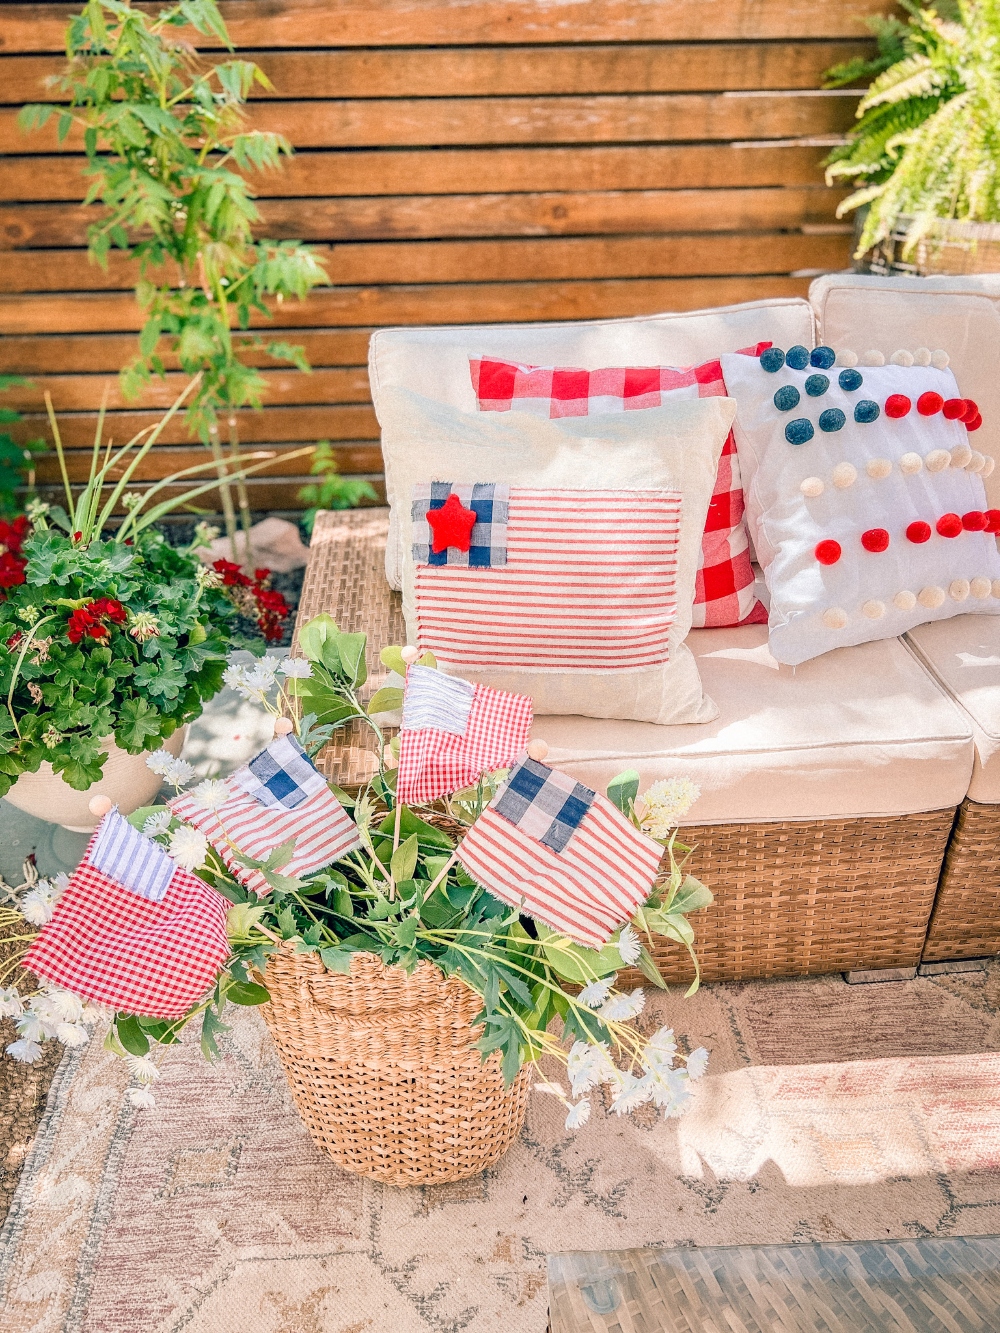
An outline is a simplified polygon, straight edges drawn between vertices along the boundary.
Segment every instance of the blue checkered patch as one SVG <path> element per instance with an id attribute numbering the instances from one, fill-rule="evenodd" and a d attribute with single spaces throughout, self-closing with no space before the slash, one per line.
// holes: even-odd
<path id="1" fill-rule="evenodd" d="M 491 568 L 507 565 L 507 530 L 510 486 L 497 483 L 460 483 L 432 482 L 414 484 L 411 511 L 412 524 L 413 558 L 416 564 L 437 566 L 452 565 L 476 568 Z M 451 494 L 457 495 L 465 508 L 475 511 L 477 520 L 472 530 L 470 549 L 466 552 L 452 547 L 434 553 L 430 526 L 427 521 L 427 511 L 441 509 Z"/>
<path id="2" fill-rule="evenodd" d="M 596 796 L 595 792 L 565 775 L 529 758 L 525 759 L 511 771 L 507 782 L 492 803 L 492 808 L 503 817 L 556 853 L 562 852 L 576 829 L 580 826 Z"/>
<path id="3" fill-rule="evenodd" d="M 246 765 L 232 774 L 232 781 L 264 806 L 294 809 L 326 786 L 326 780 L 318 773 L 295 736 L 289 735 L 277 738 Z"/>

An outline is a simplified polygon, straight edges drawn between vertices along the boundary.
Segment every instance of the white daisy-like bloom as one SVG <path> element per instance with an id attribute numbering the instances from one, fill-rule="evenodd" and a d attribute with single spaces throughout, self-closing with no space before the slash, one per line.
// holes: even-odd
<path id="1" fill-rule="evenodd" d="M 644 990 L 640 987 L 635 989 L 630 995 L 620 994 L 612 996 L 601 1007 L 598 1011 L 599 1017 L 606 1020 L 618 1022 L 625 1022 L 635 1017 L 642 1012 L 645 1002 Z"/>
<path id="2" fill-rule="evenodd" d="M 602 1083 L 615 1079 L 617 1072 L 604 1043 L 589 1043 L 582 1041 L 577 1041 L 570 1050 L 567 1063 L 567 1071 L 572 1087 L 572 1096 L 578 1097 Z"/>
<path id="3" fill-rule="evenodd" d="M 167 784 L 178 790 L 192 780 L 196 775 L 196 770 L 192 765 L 180 758 L 171 757 L 170 762 L 162 776 Z"/>
<path id="4" fill-rule="evenodd" d="M 245 670 L 244 666 L 240 664 L 231 664 L 223 671 L 223 680 L 225 685 L 230 688 L 235 690 L 244 684 Z"/>
<path id="5" fill-rule="evenodd" d="M 208 851 L 208 841 L 204 834 L 189 825 L 181 825 L 172 833 L 169 845 L 169 853 L 185 870 L 194 871 L 203 865 Z"/>
<path id="6" fill-rule="evenodd" d="M 651 1066 L 670 1065 L 677 1051 L 677 1046 L 673 1029 L 663 1026 L 649 1038 L 643 1053 L 643 1060 Z"/>
<path id="7" fill-rule="evenodd" d="M 700 788 L 688 778 L 676 777 L 655 782 L 638 800 L 635 808 L 643 830 L 655 838 L 662 840 L 668 839 L 680 820 L 689 810 L 700 795 Z"/>
<path id="8" fill-rule="evenodd" d="M 131 1074 L 141 1085 L 153 1082 L 160 1077 L 160 1071 L 158 1067 L 148 1055 L 140 1057 L 127 1053 L 125 1059 Z"/>
<path id="9" fill-rule="evenodd" d="M 606 1001 L 610 993 L 611 987 L 610 982 L 604 978 L 592 982 L 585 986 L 579 995 L 579 999 L 590 1008 L 597 1009 Z"/>
<path id="10" fill-rule="evenodd" d="M 641 952 L 641 941 L 636 931 L 629 925 L 625 925 L 620 932 L 617 947 L 623 962 L 627 965 L 631 965 L 639 959 Z"/>
<path id="11" fill-rule="evenodd" d="M 146 1086 L 142 1086 L 137 1088 L 132 1088 L 128 1090 L 128 1099 L 132 1106 L 141 1109 L 151 1109 L 155 1107 L 156 1103 L 155 1096 L 150 1088 Z"/>
<path id="12" fill-rule="evenodd" d="M 539 1092 L 554 1096 L 563 1100 L 566 1098 L 566 1092 L 561 1084 L 553 1082 L 540 1082 L 533 1085 L 533 1090 Z"/>
<path id="13" fill-rule="evenodd" d="M 21 1039 L 7 1045 L 6 1052 L 17 1062 L 30 1064 L 38 1060 L 43 1054 L 42 1047 L 34 1041 L 26 1039 Z"/>
<path id="14" fill-rule="evenodd" d="M 47 1022 L 32 1012 L 26 1012 L 16 1022 L 16 1029 L 20 1037 L 30 1042 L 42 1042 L 56 1036 L 56 1025 Z"/>
<path id="15" fill-rule="evenodd" d="M 566 1118 L 565 1125 L 566 1130 L 575 1130 L 585 1126 L 590 1117 L 591 1105 L 589 1099 L 584 1098 L 571 1106 Z"/>
<path id="16" fill-rule="evenodd" d="M 189 794 L 201 805 L 209 810 L 216 810 L 229 799 L 230 793 L 228 783 L 221 779 L 206 779 L 193 788 Z"/>
<path id="17" fill-rule="evenodd" d="M 70 1023 L 64 1022 L 57 1025 L 55 1035 L 62 1044 L 70 1048 L 78 1047 L 84 1045 L 89 1039 L 90 1034 L 82 1023 Z"/>
<path id="18" fill-rule="evenodd" d="M 15 986 L 0 990 L 0 1017 L 19 1018 L 24 1012 L 24 1004 Z"/>
<path id="19" fill-rule="evenodd" d="M 32 999 L 29 1006 L 43 1021 L 76 1023 L 80 1021 L 83 1011 L 83 1001 L 70 991 L 62 987 L 46 986 L 40 994 Z"/>
<path id="20" fill-rule="evenodd" d="M 689 1089 L 689 1078 L 686 1070 L 670 1069 L 661 1069 L 656 1072 L 652 1087 L 652 1100 L 656 1106 L 663 1109 L 667 1119 L 679 1114 L 691 1099 Z"/>
<path id="21" fill-rule="evenodd" d="M 706 1048 L 700 1047 L 691 1052 L 686 1061 L 686 1070 L 689 1078 L 693 1080 L 700 1078 L 704 1074 L 708 1064 L 709 1054 Z"/>
<path id="22" fill-rule="evenodd" d="M 646 1075 L 639 1080 L 628 1071 L 621 1071 L 619 1091 L 612 1101 L 610 1109 L 617 1115 L 629 1114 L 638 1107 L 651 1100 L 653 1095 L 653 1077 Z"/>
<path id="23" fill-rule="evenodd" d="M 45 880 L 40 882 L 21 898 L 18 905 L 23 916 L 31 924 L 37 926 L 45 925 L 52 918 L 55 899 L 50 887 Z"/>
<path id="24" fill-rule="evenodd" d="M 60 872 L 52 878 L 50 882 L 56 892 L 56 896 L 64 891 L 69 886 L 69 875 L 65 872 Z"/>
<path id="25" fill-rule="evenodd" d="M 307 659 L 287 658 L 281 663 L 280 670 L 288 678 L 303 679 L 312 677 L 312 665 Z"/>
<path id="26" fill-rule="evenodd" d="M 174 758 L 165 748 L 161 747 L 146 756 L 146 766 L 156 775 L 164 777 L 169 767 L 173 762 Z"/>
<path id="27" fill-rule="evenodd" d="M 110 1019 L 113 1015 L 114 1011 L 111 1007 L 87 1002 L 84 1006 L 80 1016 L 80 1021 L 85 1025 L 89 1026 L 103 1020 Z"/>
<path id="28" fill-rule="evenodd" d="M 143 825 L 142 833 L 148 838 L 152 838 L 166 834 L 169 830 L 172 817 L 171 812 L 165 808 L 147 817 Z"/>

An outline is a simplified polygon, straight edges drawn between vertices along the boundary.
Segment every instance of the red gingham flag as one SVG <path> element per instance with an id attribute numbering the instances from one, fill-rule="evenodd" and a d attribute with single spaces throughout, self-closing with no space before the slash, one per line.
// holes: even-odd
<path id="1" fill-rule="evenodd" d="M 681 495 L 669 491 L 540 490 L 511 487 L 504 536 L 499 539 L 494 515 L 492 545 L 479 547 L 481 565 L 417 564 L 415 570 L 416 614 L 419 646 L 451 664 L 468 667 L 527 667 L 586 670 L 632 668 L 665 663 L 668 659 L 668 635 L 676 615 L 676 565 L 681 509 Z M 426 499 L 413 505 L 415 544 L 419 544 L 427 507 Z"/>
<path id="2" fill-rule="evenodd" d="M 610 801 L 566 775 L 526 758 L 458 845 L 457 857 L 470 876 L 500 899 L 581 944 L 599 948 L 649 898 L 664 849 L 634 827 Z"/>
<path id="3" fill-rule="evenodd" d="M 424 803 L 474 784 L 486 772 L 507 767 L 526 747 L 532 723 L 531 698 L 478 685 L 417 664 L 408 667 L 404 697 L 397 783 L 398 800 L 408 803 Z"/>
<path id="4" fill-rule="evenodd" d="M 230 952 L 226 934 L 226 915 L 230 905 L 218 892 L 175 863 L 163 893 L 158 885 L 149 898 L 145 875 L 131 886 L 92 863 L 102 833 L 117 827 L 125 844 L 124 819 L 112 810 L 95 832 L 82 861 L 58 899 L 53 914 L 29 950 L 23 965 L 46 982 L 63 987 L 83 998 L 134 1014 L 165 1018 L 180 1017 L 209 991 Z M 129 861 L 135 867 L 149 841 L 128 825 L 134 844 L 122 850 L 116 868 L 124 879 L 130 879 Z"/>
<path id="5" fill-rule="evenodd" d="M 706 397 L 727 395 L 719 360 L 694 367 L 622 367 L 593 370 L 525 365 L 485 357 L 470 360 L 470 369 L 480 411 L 528 411 L 551 418 L 659 407 L 672 397 Z M 730 431 L 723 448 L 704 532 L 694 600 L 692 626 L 696 628 L 767 622 L 767 612 L 753 594 L 754 579 L 744 519 L 744 497 L 734 437 Z M 772 344 L 763 342 L 740 352 L 755 357 Z"/>

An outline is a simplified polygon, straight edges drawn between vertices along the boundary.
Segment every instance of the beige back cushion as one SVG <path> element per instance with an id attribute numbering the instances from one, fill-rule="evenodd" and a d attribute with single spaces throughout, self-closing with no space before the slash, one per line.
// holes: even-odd
<path id="1" fill-rule="evenodd" d="M 406 508 L 408 496 L 400 493 L 392 459 L 407 449 L 407 440 L 398 437 L 383 408 L 385 390 L 402 388 L 467 412 L 476 412 L 477 404 L 469 369 L 469 357 L 490 356 L 531 364 L 570 366 L 592 369 L 610 366 L 693 365 L 768 338 L 780 346 L 814 345 L 813 313 L 807 301 L 796 298 L 755 302 L 701 311 L 588 322 L 379 329 L 370 341 L 369 370 L 373 403 L 382 428 L 387 498 L 391 511 L 385 570 L 391 587 L 402 587 L 403 533 L 398 518 L 398 504 Z"/>

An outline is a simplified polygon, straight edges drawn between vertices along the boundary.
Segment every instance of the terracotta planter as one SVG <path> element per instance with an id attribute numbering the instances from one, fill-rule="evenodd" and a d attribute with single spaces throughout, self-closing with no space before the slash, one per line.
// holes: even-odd
<path id="1" fill-rule="evenodd" d="M 54 772 L 50 764 L 43 763 L 37 773 L 22 773 L 4 799 L 19 809 L 40 819 L 59 824 L 77 832 L 91 832 L 98 822 L 89 809 L 89 803 L 95 794 L 107 795 L 123 814 L 127 815 L 152 801 L 163 781 L 146 766 L 146 753 L 131 755 L 119 748 L 110 736 L 101 745 L 108 754 L 100 780 L 86 791 L 76 791 Z M 163 748 L 178 757 L 188 730 L 185 725 L 152 749 Z"/>

